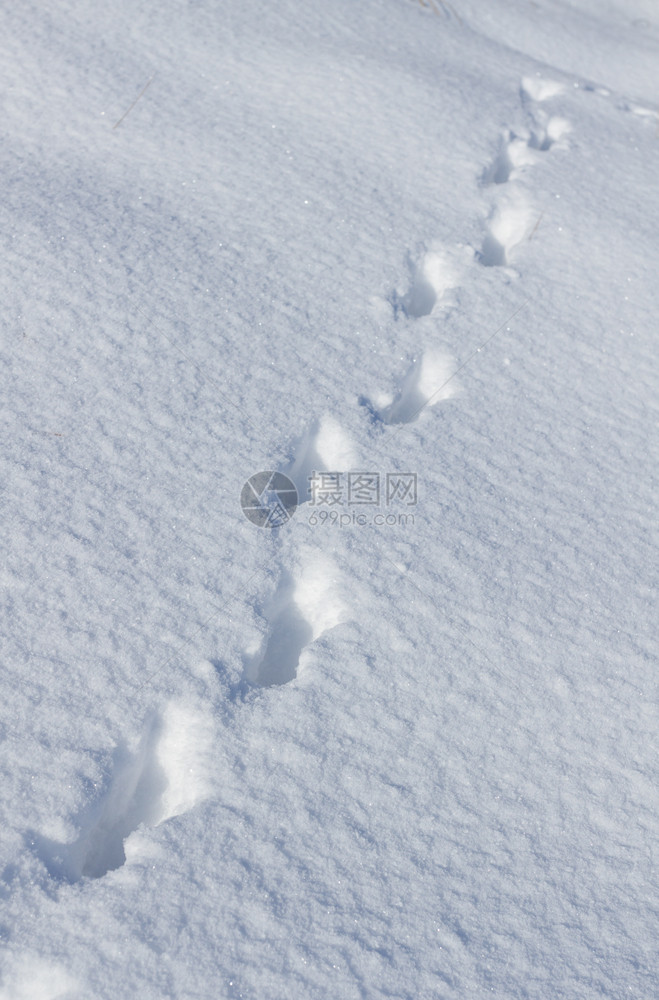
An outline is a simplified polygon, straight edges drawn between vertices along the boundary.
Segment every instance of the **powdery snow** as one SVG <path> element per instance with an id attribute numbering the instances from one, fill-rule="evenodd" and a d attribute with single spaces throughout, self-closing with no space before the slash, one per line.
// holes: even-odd
<path id="1" fill-rule="evenodd" d="M 657 193 L 659 16 L 652 0 L 360 0 L 137 4 L 63 0 L 47 7 L 28 2 L 2 12 L 2 418 L 2 665 L 0 865 L 1 1000 L 436 998 L 653 998 L 659 991 L 657 891 L 656 440 Z M 239 507 L 244 482 L 267 469 L 294 480 L 300 506 L 277 527 L 256 527 Z"/>

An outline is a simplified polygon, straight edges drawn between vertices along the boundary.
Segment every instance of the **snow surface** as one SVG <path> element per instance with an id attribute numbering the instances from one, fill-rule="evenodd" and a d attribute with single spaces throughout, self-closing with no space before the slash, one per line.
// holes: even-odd
<path id="1" fill-rule="evenodd" d="M 657 417 L 659 7 L 654 0 L 296 0 L 26 3 L 2 9 L 2 472 L 3 560 L 0 915 L 2 1000 L 269 998 L 655 998 L 659 993 L 657 842 Z M 418 503 L 323 507 L 305 492 L 309 474 L 353 471 L 417 475 Z M 302 504 L 283 528 L 256 528 L 239 509 L 242 484 L 260 470 L 280 470 L 295 480 Z"/>

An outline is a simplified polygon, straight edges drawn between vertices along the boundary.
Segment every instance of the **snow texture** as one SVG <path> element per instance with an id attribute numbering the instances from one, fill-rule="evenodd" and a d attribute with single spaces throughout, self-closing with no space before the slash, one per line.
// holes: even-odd
<path id="1" fill-rule="evenodd" d="M 2 140 L 1 520 L 0 1000 L 278 1000 L 476 998 L 648 1000 L 659 995 L 657 693 L 657 217 L 659 8 L 653 0 L 298 0 L 24 3 L 1 12 Z M 244 482 L 264 469 L 291 477 L 301 502 L 280 528 L 257 528 L 239 507 Z"/>

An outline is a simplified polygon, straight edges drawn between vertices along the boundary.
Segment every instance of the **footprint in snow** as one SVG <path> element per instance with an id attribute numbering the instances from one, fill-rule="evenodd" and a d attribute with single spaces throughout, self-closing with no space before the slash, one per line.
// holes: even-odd
<path id="1" fill-rule="evenodd" d="M 479 257 L 480 263 L 487 267 L 508 265 L 511 252 L 531 234 L 537 222 L 537 215 L 531 208 L 522 192 L 515 189 L 509 189 L 504 196 L 499 198 L 490 216 Z"/>
<path id="2" fill-rule="evenodd" d="M 303 655 L 308 646 L 344 619 L 344 605 L 338 594 L 339 584 L 337 571 L 330 560 L 317 554 L 308 554 L 299 571 L 294 574 L 283 572 L 275 593 L 265 608 L 264 615 L 267 622 L 267 631 L 257 650 L 247 651 L 244 662 L 247 681 L 262 686 L 284 685 L 297 677 Z"/>
<path id="3" fill-rule="evenodd" d="M 529 131 L 524 131 L 517 134 L 508 129 L 503 135 L 498 152 L 491 164 L 484 172 L 482 179 L 484 185 L 500 185 L 516 179 L 522 174 L 524 168 L 537 163 L 537 153 L 548 151 L 571 131 L 570 123 L 566 119 L 559 116 L 548 116 L 536 114 L 533 128 Z"/>
<path id="4" fill-rule="evenodd" d="M 515 182 L 520 176 L 524 168 L 537 162 L 538 154 L 548 151 L 571 131 L 570 123 L 564 118 L 556 115 L 550 117 L 542 108 L 531 111 L 532 127 L 518 134 L 509 129 L 503 135 L 498 153 L 483 175 L 483 184 L 508 185 L 499 194 L 487 224 L 486 232 L 478 259 L 485 266 L 506 266 L 515 247 L 531 236 L 538 222 L 538 213 L 532 210 L 523 192 Z M 527 77 L 522 80 L 520 91 L 523 104 L 533 104 L 547 100 L 563 92 L 563 85 L 551 80 L 538 77 Z"/>
<path id="5" fill-rule="evenodd" d="M 516 177 L 523 168 L 536 162 L 535 154 L 530 151 L 530 135 L 524 136 L 517 135 L 508 129 L 502 137 L 499 150 L 491 165 L 485 170 L 482 180 L 485 185 L 493 184 L 498 185 L 503 184 Z"/>
<path id="6" fill-rule="evenodd" d="M 521 82 L 520 93 L 522 105 L 532 105 L 531 116 L 533 124 L 528 141 L 528 147 L 533 150 L 546 152 L 572 130 L 570 124 L 566 119 L 559 116 L 550 116 L 542 109 L 535 108 L 534 105 L 544 102 L 563 93 L 565 89 L 564 85 L 556 81 L 538 76 L 532 77 L 524 77 Z"/>
<path id="7" fill-rule="evenodd" d="M 564 92 L 565 88 L 562 83 L 538 75 L 534 76 L 528 76 L 523 78 L 520 85 L 520 96 L 523 104 L 529 100 L 536 102 L 543 102 Z"/>
<path id="8" fill-rule="evenodd" d="M 366 397 L 361 397 L 359 401 L 369 412 L 374 420 L 389 425 L 415 422 L 425 409 L 458 394 L 459 386 L 454 376 L 455 363 L 448 355 L 435 351 L 427 351 L 412 363 L 402 380 L 395 397 L 379 397 L 373 402 Z"/>
<path id="9" fill-rule="evenodd" d="M 559 116 L 552 116 L 548 117 L 543 114 L 536 114 L 535 119 L 535 125 L 531 132 L 528 144 L 529 148 L 543 152 L 550 150 L 555 144 L 560 142 L 571 130 L 571 126 L 567 119 Z"/>
<path id="10" fill-rule="evenodd" d="M 294 457 L 279 470 L 293 482 L 297 490 L 299 503 L 305 503 L 309 498 L 309 481 L 314 472 L 343 472 L 354 468 L 356 463 L 356 454 L 351 441 L 338 422 L 331 415 L 324 415 L 320 420 L 315 420 L 295 443 L 292 449 Z"/>
<path id="11" fill-rule="evenodd" d="M 78 836 L 70 843 L 58 843 L 39 836 L 33 840 L 51 875 L 75 882 L 84 877 L 98 878 L 122 866 L 126 861 L 131 835 L 141 827 L 154 827 L 189 810 L 209 795 L 208 777 L 214 738 L 212 717 L 204 710 L 170 702 L 162 714 L 154 713 L 145 726 L 139 745 L 132 751 L 123 745 L 114 751 L 106 792 L 77 820 Z"/>
<path id="12" fill-rule="evenodd" d="M 420 318 L 431 314 L 436 306 L 448 292 L 458 285 L 460 267 L 456 258 L 463 248 L 458 248 L 452 254 L 440 247 L 433 247 L 427 251 L 416 261 L 409 258 L 408 263 L 410 278 L 407 291 L 402 294 L 396 290 L 391 297 L 395 316 L 400 311 L 410 318 Z"/>

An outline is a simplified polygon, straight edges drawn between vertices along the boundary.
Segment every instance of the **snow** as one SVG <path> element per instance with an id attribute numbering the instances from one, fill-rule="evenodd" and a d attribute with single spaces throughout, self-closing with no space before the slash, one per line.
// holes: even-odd
<path id="1" fill-rule="evenodd" d="M 656 567 L 657 563 L 656 313 L 659 10 L 648 0 L 360 0 L 319 4 L 167 0 L 159 5 L 64 0 L 44 7 L 29 1 L 2 11 L 3 329 L 1 363 L 2 665 L 0 864 L 0 999 L 12 1000 L 263 998 L 650 998 L 658 994 Z M 239 506 L 245 481 L 270 469 L 292 478 L 301 503 L 280 528 L 257 528 Z"/>

